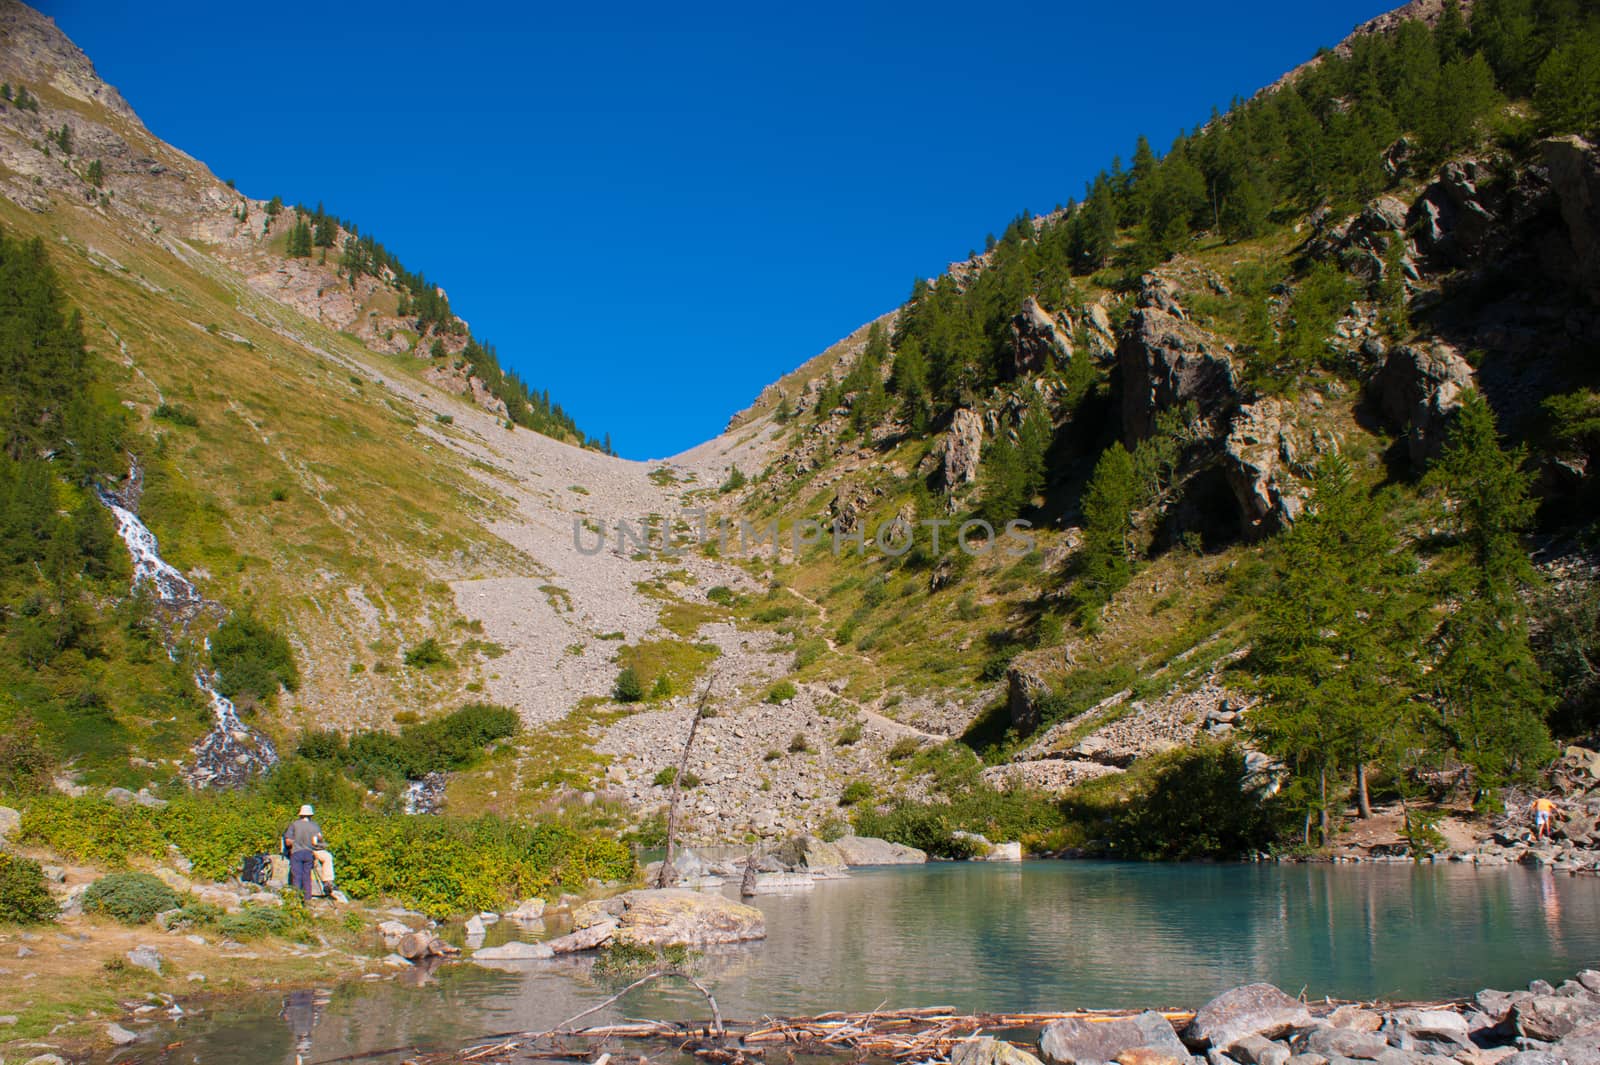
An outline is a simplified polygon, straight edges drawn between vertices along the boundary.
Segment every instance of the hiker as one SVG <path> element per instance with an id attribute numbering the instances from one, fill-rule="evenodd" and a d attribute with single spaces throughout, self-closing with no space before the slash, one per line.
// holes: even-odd
<path id="1" fill-rule="evenodd" d="M 1539 797 L 1533 804 L 1535 839 L 1544 839 L 1549 838 L 1552 819 L 1556 810 L 1555 804 L 1548 797 Z"/>
<path id="2" fill-rule="evenodd" d="M 289 884 L 290 888 L 299 887 L 303 892 L 308 903 L 312 897 L 312 872 L 317 860 L 317 852 L 325 847 L 324 838 L 320 827 L 312 818 L 314 811 L 310 804 L 304 804 L 299 809 L 299 816 L 284 830 L 283 845 L 290 858 L 290 871 Z"/>

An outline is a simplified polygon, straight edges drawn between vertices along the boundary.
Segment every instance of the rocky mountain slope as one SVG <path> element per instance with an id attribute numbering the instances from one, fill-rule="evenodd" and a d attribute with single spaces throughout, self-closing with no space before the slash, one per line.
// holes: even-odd
<path id="1" fill-rule="evenodd" d="M 1468 389 L 1483 390 L 1511 438 L 1533 444 L 1551 559 L 1579 578 L 1592 561 L 1593 437 L 1552 437 L 1545 400 L 1595 387 L 1591 352 L 1600 340 L 1600 154 L 1580 136 L 1522 136 L 1423 165 L 1404 136 L 1384 147 L 1382 194 L 1280 211 L 1247 237 L 1201 232 L 1143 268 L 1127 266 L 1148 225 L 1112 224 L 1114 248 L 1053 286 L 1005 287 L 1017 255 L 1041 254 L 1095 205 L 1017 221 L 998 247 L 964 262 L 770 387 L 717 438 L 662 464 L 629 463 L 588 447 L 554 420 L 540 433 L 513 424 L 504 377 L 458 318 L 428 312 L 438 291 L 362 248 L 349 224 L 244 196 L 157 138 L 46 17 L 0 1 L 0 75 L 14 91 L 0 107 L 0 228 L 44 240 L 101 370 L 125 408 L 146 482 L 140 511 L 170 561 L 227 608 L 264 616 L 289 634 L 302 683 L 260 706 L 255 722 L 289 752 L 308 730 L 391 727 L 481 698 L 515 708 L 526 731 L 447 785 L 446 809 L 524 814 L 569 801 L 618 800 L 636 821 L 661 805 L 703 684 L 715 693 L 689 764 L 690 834 L 727 841 L 821 827 L 877 803 L 937 797 L 952 779 L 1057 797 L 1080 785 L 1114 789 L 1196 741 L 1242 735 L 1258 696 L 1239 665 L 1249 643 L 1242 589 L 1278 533 L 1303 515 L 1318 458 L 1345 454 L 1369 477 L 1406 485 L 1405 521 L 1421 522 L 1414 485 Z M 1157 493 L 1132 514 L 1137 551 L 1127 582 L 1087 612 L 1079 573 L 1092 532 L 1084 488 L 1113 442 L 1139 455 L 1158 443 Z M 964 384 L 925 409 L 905 400 L 912 350 L 933 304 L 1002 286 L 994 380 Z M 85 783 L 163 784 L 192 756 L 164 706 L 118 696 L 109 710 L 128 740 L 112 753 L 66 750 L 66 775 Z M 1313 363 L 1289 373 L 1260 354 L 1304 331 L 1312 277 L 1338 279 Z M 1037 479 L 1002 513 L 994 487 L 1033 431 L 1046 438 Z M 1014 553 L 992 534 L 952 550 L 964 521 L 1026 518 L 1030 540 Z M 1420 0 L 1401 12 L 1439 20 L 1445 5 Z M 916 545 L 896 554 L 897 530 L 913 529 Z M 319 247 L 294 247 L 316 221 Z M 619 702 L 625 669 L 640 687 Z"/>

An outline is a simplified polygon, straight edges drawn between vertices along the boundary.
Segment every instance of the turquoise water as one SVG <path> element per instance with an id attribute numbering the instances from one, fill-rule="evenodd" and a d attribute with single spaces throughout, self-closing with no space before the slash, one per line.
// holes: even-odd
<path id="1" fill-rule="evenodd" d="M 888 1006 L 950 1005 L 963 1010 L 1045 1011 L 1084 1007 L 1193 1007 L 1227 987 L 1260 979 L 1311 997 L 1418 999 L 1465 995 L 1485 986 L 1512 987 L 1537 977 L 1558 980 L 1600 962 L 1600 880 L 1516 868 L 1478 869 L 1463 866 L 1143 865 L 1090 862 L 1030 862 L 1019 865 L 947 864 L 856 872 L 849 880 L 822 883 L 810 892 L 754 900 L 767 916 L 767 941 L 708 952 L 700 967 L 725 1016 L 734 1020 Z M 303 1059 L 309 1063 L 388 1047 L 450 1045 L 491 1033 L 547 1028 L 610 996 L 612 989 L 589 980 L 587 959 L 570 958 L 503 973 L 459 964 L 397 982 L 348 985 L 312 1004 L 298 1000 L 283 1018 L 284 996 L 249 997 L 152 1034 L 145 1046 L 183 1043 L 158 1057 L 169 1062 L 294 1061 L 295 1030 L 314 1017 Z M 623 1018 L 701 1018 L 708 1012 L 694 989 L 646 989 L 584 1023 Z"/>

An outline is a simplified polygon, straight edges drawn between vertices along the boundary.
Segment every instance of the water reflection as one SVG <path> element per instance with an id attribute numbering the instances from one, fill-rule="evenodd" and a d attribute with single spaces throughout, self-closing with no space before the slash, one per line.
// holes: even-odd
<path id="1" fill-rule="evenodd" d="M 950 1005 L 964 1010 L 1196 1005 L 1222 988 L 1261 979 L 1310 996 L 1415 998 L 1438 997 L 1568 975 L 1600 956 L 1600 881 L 1522 870 L 1443 866 L 1164 866 L 1044 862 L 1002 867 L 966 864 L 869 871 L 795 895 L 757 898 L 769 922 L 766 942 L 709 951 L 700 966 L 725 1015 L 734 1018 L 906 1005 Z M 588 959 L 570 958 L 502 971 L 453 964 L 397 982 L 348 985 L 314 1002 L 307 1030 L 278 1000 L 234 1004 L 163 1034 L 184 1044 L 160 1060 L 294 1062 L 296 1047 L 312 1062 L 357 1052 L 449 1045 L 487 1034 L 547 1028 L 601 1001 L 613 992 L 590 977 Z M 704 1018 L 704 1000 L 688 986 L 652 985 L 595 1018 Z"/>

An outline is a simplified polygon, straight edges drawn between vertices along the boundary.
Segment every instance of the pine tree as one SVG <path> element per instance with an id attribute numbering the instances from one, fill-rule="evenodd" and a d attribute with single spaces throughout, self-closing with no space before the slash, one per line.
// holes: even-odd
<path id="1" fill-rule="evenodd" d="M 1400 551 L 1382 500 L 1362 490 L 1347 462 L 1335 453 L 1317 468 L 1306 512 L 1282 538 L 1270 590 L 1260 598 L 1252 651 L 1266 700 L 1251 713 L 1251 726 L 1269 749 L 1315 779 L 1324 841 L 1330 833 L 1328 787 L 1342 769 L 1355 774 L 1357 803 L 1363 817 L 1371 815 L 1366 786 L 1367 767 L 1398 748 L 1397 740 L 1414 732 L 1414 664 L 1406 649 L 1417 644 L 1408 629 L 1417 613 L 1412 593 L 1416 565 L 1408 552 Z"/>
<path id="2" fill-rule="evenodd" d="M 89 164 L 85 175 L 88 182 L 96 187 L 100 187 L 103 185 L 104 175 L 102 163 L 98 158 Z"/>
<path id="3" fill-rule="evenodd" d="M 1537 504 L 1529 495 L 1531 476 L 1522 471 L 1526 448 L 1507 451 L 1501 447 L 1492 412 L 1480 393 L 1467 393 L 1441 456 L 1424 480 L 1453 502 L 1448 516 L 1458 536 L 1460 562 L 1440 591 L 1459 605 L 1441 628 L 1439 658 L 1432 675 L 1444 728 L 1463 758 L 1477 769 L 1484 787 L 1528 774 L 1549 755 L 1551 742 L 1543 720 L 1551 705 L 1547 684 L 1529 643 L 1524 596 L 1539 580 L 1520 539 L 1532 520 Z"/>
<path id="4" fill-rule="evenodd" d="M 1592 28 L 1553 50 L 1538 69 L 1533 98 L 1542 123 L 1553 132 L 1589 133 L 1600 127 L 1600 29 Z"/>
<path id="5" fill-rule="evenodd" d="M 310 227 L 306 221 L 302 220 L 295 223 L 289 231 L 287 246 L 287 254 L 291 257 L 309 257 L 312 252 L 312 236 Z"/>
<path id="6" fill-rule="evenodd" d="M 1139 489 L 1132 457 L 1119 441 L 1102 453 L 1080 500 L 1084 518 L 1084 539 L 1078 566 L 1078 583 L 1074 593 L 1079 623 L 1087 627 L 1096 623 L 1100 608 L 1131 580 L 1133 557 L 1133 513 L 1137 505 Z"/>

